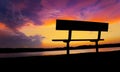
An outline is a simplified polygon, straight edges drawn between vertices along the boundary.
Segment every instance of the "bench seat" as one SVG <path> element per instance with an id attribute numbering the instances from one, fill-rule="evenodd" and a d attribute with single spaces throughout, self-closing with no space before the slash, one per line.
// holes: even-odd
<path id="1" fill-rule="evenodd" d="M 104 39 L 70 39 L 72 40 L 64 39 L 54 39 L 51 41 L 61 41 L 65 42 L 72 41 L 88 41 L 92 42 L 99 41 L 104 41 Z"/>

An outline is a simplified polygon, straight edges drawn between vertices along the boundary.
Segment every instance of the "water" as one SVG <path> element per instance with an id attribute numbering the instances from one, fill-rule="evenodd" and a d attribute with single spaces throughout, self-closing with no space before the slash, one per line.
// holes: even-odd
<path id="1" fill-rule="evenodd" d="M 38 52 L 29 52 L 15 53 L 0 53 L 0 58 L 7 58 L 18 57 L 22 57 L 35 56 L 42 56 L 55 55 L 59 55 L 66 54 L 66 50 L 61 50 L 63 51 L 52 51 Z M 97 50 L 93 49 L 86 49 L 82 50 L 84 49 L 80 50 L 81 49 L 77 50 L 70 50 L 70 54 L 84 53 L 90 52 L 94 52 Z M 113 48 L 100 48 L 99 50 L 100 52 L 113 51 L 120 50 L 120 47 L 115 47 Z"/>

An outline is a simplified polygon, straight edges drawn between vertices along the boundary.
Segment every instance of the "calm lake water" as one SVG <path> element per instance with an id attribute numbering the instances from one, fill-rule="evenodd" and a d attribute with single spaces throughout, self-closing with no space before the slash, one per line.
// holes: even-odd
<path id="1" fill-rule="evenodd" d="M 29 52 L 15 53 L 0 53 L 0 58 L 8 58 L 11 57 L 9 58 L 14 57 L 21 57 L 34 56 L 42 56 L 55 55 L 59 55 L 66 54 L 66 50 L 63 50 L 59 51 L 52 51 L 38 52 Z M 80 50 L 70 50 L 70 54 L 84 53 L 89 52 L 94 52 L 97 50 L 93 49 L 86 49 L 82 50 L 78 49 Z M 113 48 L 100 48 L 99 50 L 100 52 L 113 51 L 120 50 L 120 47 L 115 47 Z"/>

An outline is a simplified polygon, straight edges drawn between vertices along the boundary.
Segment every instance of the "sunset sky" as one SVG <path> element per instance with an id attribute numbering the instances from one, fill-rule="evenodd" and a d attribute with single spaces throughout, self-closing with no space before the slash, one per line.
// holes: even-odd
<path id="1" fill-rule="evenodd" d="M 43 48 L 62 47 L 66 45 L 65 43 L 61 42 L 53 42 L 52 39 L 67 39 L 67 37 L 68 31 L 58 31 L 55 29 L 56 23 L 56 19 L 76 20 L 90 21 L 103 22 L 109 23 L 109 27 L 108 32 L 103 32 L 101 36 L 101 38 L 105 39 L 105 40 L 100 42 L 101 44 L 112 43 L 120 43 L 120 0 L 0 0 L 0 48 L 6 48 L 4 47 L 11 48 L 38 48 L 42 47 Z M 89 32 L 77 31 L 73 31 L 72 39 L 78 39 L 89 38 L 97 38 L 97 32 L 93 32 L 87 31 Z M 90 44 L 94 44 L 90 42 L 71 42 L 71 46 L 76 46 Z"/>

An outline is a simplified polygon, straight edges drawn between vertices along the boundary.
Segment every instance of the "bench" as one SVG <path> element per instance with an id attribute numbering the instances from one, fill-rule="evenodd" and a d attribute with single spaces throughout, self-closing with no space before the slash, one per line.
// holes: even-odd
<path id="1" fill-rule="evenodd" d="M 56 22 L 56 30 L 68 30 L 68 39 L 54 39 L 51 41 L 61 41 L 66 42 L 67 54 L 68 56 L 69 54 L 70 41 L 86 41 L 95 42 L 96 49 L 96 53 L 100 52 L 98 50 L 98 41 L 102 41 L 105 40 L 100 38 L 101 36 L 101 32 L 104 31 L 108 31 L 108 23 L 96 22 L 86 21 L 82 21 L 68 20 L 63 20 L 57 19 Z M 72 37 L 72 31 L 98 31 L 98 35 L 97 39 L 71 39 Z"/>

